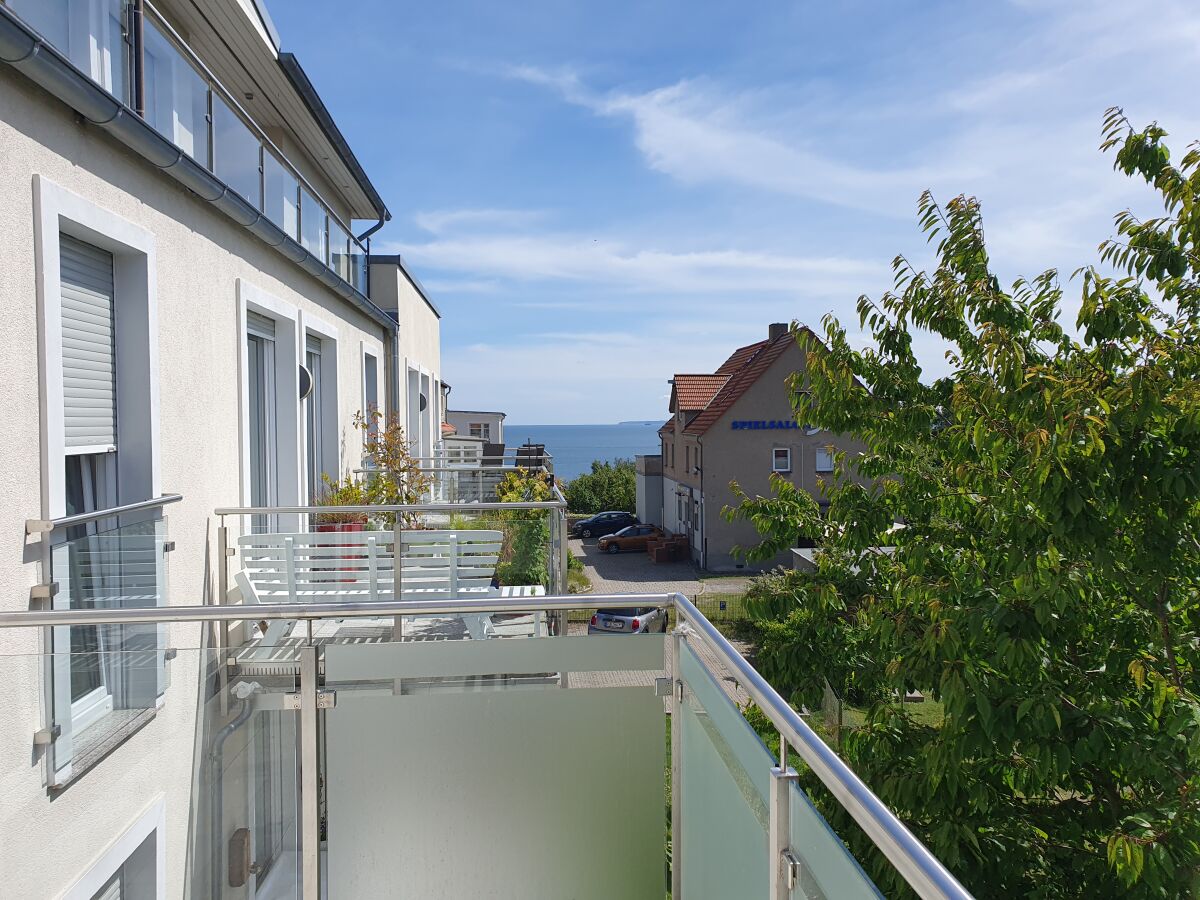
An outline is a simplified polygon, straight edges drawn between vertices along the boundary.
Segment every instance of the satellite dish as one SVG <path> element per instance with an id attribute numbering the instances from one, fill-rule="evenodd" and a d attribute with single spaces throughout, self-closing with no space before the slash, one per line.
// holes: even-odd
<path id="1" fill-rule="evenodd" d="M 428 402 L 426 397 L 424 393 L 421 393 L 419 399 L 419 410 L 423 412 L 427 408 Z"/>
<path id="2" fill-rule="evenodd" d="M 312 373 L 302 364 L 298 366 L 299 372 L 299 376 L 298 380 L 299 386 L 299 399 L 302 401 L 308 398 L 312 392 L 314 384 Z"/>

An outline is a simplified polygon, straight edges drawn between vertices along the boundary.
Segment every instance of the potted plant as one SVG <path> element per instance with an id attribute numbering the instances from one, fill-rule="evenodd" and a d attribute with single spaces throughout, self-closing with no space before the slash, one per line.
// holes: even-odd
<path id="1" fill-rule="evenodd" d="M 335 480 L 323 473 L 322 478 L 323 484 L 315 500 L 316 506 L 331 507 L 358 506 L 368 505 L 370 501 L 362 483 L 349 475 L 342 479 Z M 369 517 L 367 513 L 332 510 L 328 512 L 312 513 L 311 520 L 314 529 L 319 532 L 360 532 L 366 529 Z"/>

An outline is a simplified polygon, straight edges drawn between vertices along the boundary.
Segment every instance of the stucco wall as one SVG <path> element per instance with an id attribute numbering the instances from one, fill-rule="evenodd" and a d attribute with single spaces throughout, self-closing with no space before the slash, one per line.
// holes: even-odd
<path id="1" fill-rule="evenodd" d="M 789 480 L 815 495 L 819 494 L 820 475 L 815 471 L 815 450 L 832 444 L 841 449 L 860 452 L 865 448 L 860 443 L 825 432 L 807 436 L 804 429 L 733 429 L 734 421 L 789 420 L 793 418 L 786 380 L 791 373 L 805 370 L 804 354 L 797 345 L 791 345 L 702 438 L 702 461 L 705 504 L 705 536 L 707 540 L 707 568 L 714 571 L 731 570 L 741 565 L 750 570 L 790 564 L 790 556 L 785 553 L 765 564 L 752 564 L 731 555 L 730 550 L 734 545 L 751 546 L 761 539 L 752 523 L 745 521 L 728 522 L 721 514 L 722 509 L 737 502 L 729 483 L 736 480 L 743 491 L 751 496 L 769 496 L 773 448 L 791 448 L 792 466 Z"/>
<path id="2" fill-rule="evenodd" d="M 338 434 L 352 436 L 348 416 L 361 405 L 361 348 L 365 342 L 381 351 L 385 331 L 274 251 L 119 144 L 80 123 L 59 103 L 5 67 L 0 72 L 0 242 L 4 249 L 0 301 L 5 314 L 6 352 L 0 355 L 0 375 L 6 413 L 0 439 L 0 531 L 9 539 L 0 549 L 1 603 L 6 610 L 27 608 L 30 588 L 38 579 L 39 541 L 22 538 L 25 518 L 41 516 L 38 333 L 34 239 L 34 174 L 152 233 L 155 241 L 158 318 L 160 488 L 184 494 L 184 501 L 168 508 L 169 535 L 178 548 L 168 556 L 170 604 L 200 604 L 210 599 L 215 564 L 213 508 L 242 502 L 239 355 L 243 341 L 236 309 L 238 279 L 337 328 Z M 51 896 L 67 888 L 160 793 L 166 796 L 168 883 L 172 897 L 183 883 L 196 699 L 198 654 L 182 649 L 171 665 L 171 688 L 157 718 L 51 800 L 44 785 L 44 765 L 31 740 L 43 723 L 41 666 L 33 659 L 0 659 L 0 786 L 0 882 L 7 897 Z M 32 654 L 41 650 L 41 632 L 0 630 L 0 654 Z M 200 626 L 179 623 L 166 629 L 168 647 L 198 648 Z M 338 463 L 345 468 L 358 462 L 354 441 L 339 441 Z"/>

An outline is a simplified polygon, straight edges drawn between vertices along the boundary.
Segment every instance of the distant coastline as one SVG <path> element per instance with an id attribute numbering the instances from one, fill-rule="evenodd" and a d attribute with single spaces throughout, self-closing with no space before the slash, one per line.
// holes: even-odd
<path id="1" fill-rule="evenodd" d="M 657 429 L 662 425 L 660 420 L 636 420 L 614 424 L 566 425 L 544 425 L 504 423 L 505 442 L 514 448 L 528 441 L 544 444 L 553 459 L 555 474 L 564 481 L 568 481 L 590 470 L 593 461 L 611 462 L 617 459 L 631 459 L 637 455 L 658 453 L 662 445 Z"/>

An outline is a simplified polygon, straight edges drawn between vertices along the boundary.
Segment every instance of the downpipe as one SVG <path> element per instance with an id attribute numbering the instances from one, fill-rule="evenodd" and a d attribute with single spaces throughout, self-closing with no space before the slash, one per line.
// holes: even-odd
<path id="1" fill-rule="evenodd" d="M 223 749 L 226 741 L 250 719 L 254 711 L 252 695 L 262 689 L 258 683 L 239 682 L 230 689 L 238 701 L 237 714 L 216 734 L 206 759 L 209 770 L 209 783 L 212 788 L 212 805 L 210 817 L 210 856 L 211 860 L 210 891 L 213 900 L 221 900 L 224 880 L 222 870 L 228 853 L 223 840 L 223 813 L 224 807 L 223 784 Z"/>

